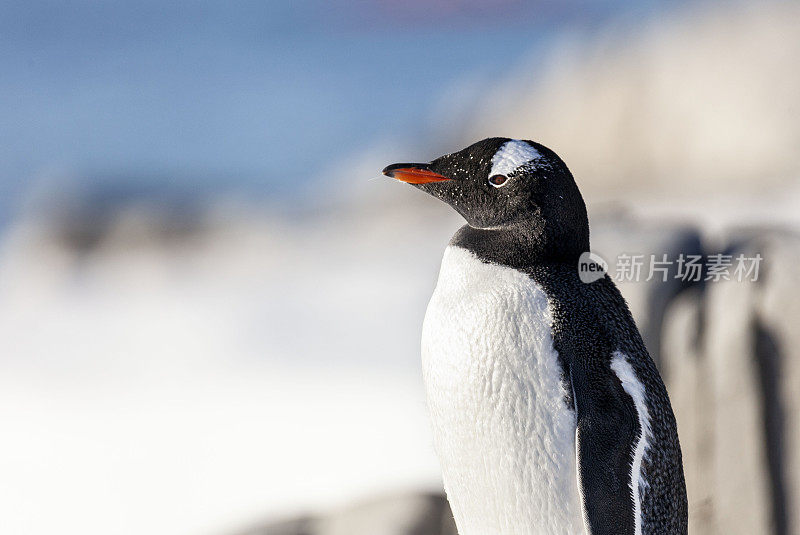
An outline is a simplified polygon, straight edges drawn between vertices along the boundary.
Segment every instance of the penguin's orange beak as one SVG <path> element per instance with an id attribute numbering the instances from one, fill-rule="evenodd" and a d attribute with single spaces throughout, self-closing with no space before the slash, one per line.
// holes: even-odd
<path id="1" fill-rule="evenodd" d="M 429 169 L 429 164 L 417 163 L 401 163 L 388 166 L 381 172 L 385 175 L 410 184 L 424 184 L 434 182 L 446 181 L 451 179 L 434 172 Z"/>

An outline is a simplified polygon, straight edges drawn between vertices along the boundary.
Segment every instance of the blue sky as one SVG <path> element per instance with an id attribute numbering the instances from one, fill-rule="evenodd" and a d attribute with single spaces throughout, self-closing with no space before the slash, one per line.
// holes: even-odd
<path id="1" fill-rule="evenodd" d="M 666 2 L 637 3 L 615 0 L 596 2 L 537 2 L 453 0 L 446 2 L 323 2 L 302 0 L 263 2 L 44 2 L 6 1 L 0 7 L 0 98 L 4 110 L 0 117 L 0 191 L 7 209 L 20 199 L 37 177 L 51 170 L 70 173 L 91 181 L 177 181 L 184 188 L 244 187 L 265 195 L 292 190 L 315 176 L 331 162 L 388 135 L 414 135 L 422 131 L 435 103 L 462 78 L 500 76 L 566 26 L 590 27 L 611 16 L 634 9 L 643 13 Z"/>

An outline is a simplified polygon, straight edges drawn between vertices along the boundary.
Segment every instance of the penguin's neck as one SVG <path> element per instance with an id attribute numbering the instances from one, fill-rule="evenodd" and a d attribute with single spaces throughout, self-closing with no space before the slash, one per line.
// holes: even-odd
<path id="1" fill-rule="evenodd" d="M 558 239 L 539 225 L 527 221 L 511 226 L 492 229 L 480 229 L 465 225 L 451 238 L 450 245 L 469 250 L 483 261 L 506 266 L 521 270 L 548 263 L 563 263 L 577 265 L 583 247 L 573 239 Z"/>

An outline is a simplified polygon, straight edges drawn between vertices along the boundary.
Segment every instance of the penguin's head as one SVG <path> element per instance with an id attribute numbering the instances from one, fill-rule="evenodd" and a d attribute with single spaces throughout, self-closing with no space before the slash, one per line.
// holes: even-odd
<path id="1" fill-rule="evenodd" d="M 589 249 L 588 221 L 584 202 L 570 171 L 562 160 L 550 149 L 533 141 L 502 138 L 487 138 L 457 152 L 440 157 L 429 163 L 406 163 L 390 165 L 382 171 L 385 175 L 411 184 L 450 205 L 465 218 L 470 227 L 487 231 L 516 229 L 535 234 L 545 247 L 563 247 L 569 243 L 570 255 L 573 248 L 578 254 Z"/>

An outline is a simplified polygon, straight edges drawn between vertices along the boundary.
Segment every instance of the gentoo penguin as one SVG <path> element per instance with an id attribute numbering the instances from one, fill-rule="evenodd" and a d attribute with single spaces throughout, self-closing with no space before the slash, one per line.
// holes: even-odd
<path id="1" fill-rule="evenodd" d="M 460 535 L 544 534 L 637 535 L 686 534 L 687 504 L 679 440 L 667 392 L 622 296 L 608 275 L 586 284 L 580 280 L 578 268 L 580 255 L 589 249 L 589 229 L 585 204 L 567 165 L 552 150 L 532 141 L 490 138 L 428 163 L 406 163 L 387 166 L 382 173 L 412 185 L 452 206 L 468 222 L 455 235 L 445 251 L 436 288 L 427 309 L 422 334 L 423 370 L 436 451 L 440 461 L 446 490 Z"/>

